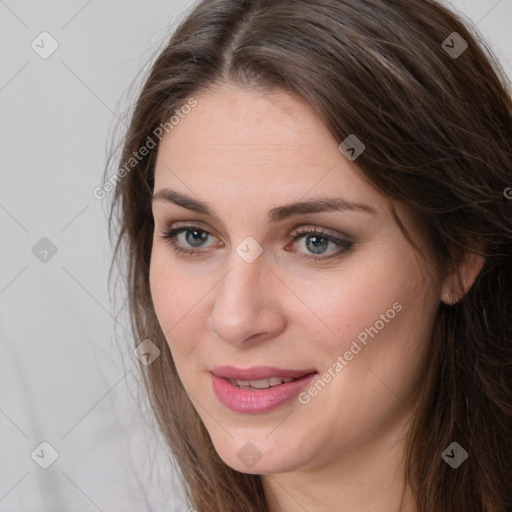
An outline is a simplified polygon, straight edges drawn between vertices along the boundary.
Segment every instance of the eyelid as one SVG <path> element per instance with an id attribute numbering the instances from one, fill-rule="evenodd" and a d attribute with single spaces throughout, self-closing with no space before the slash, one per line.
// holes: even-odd
<path id="1" fill-rule="evenodd" d="M 190 221 L 179 221 L 164 223 L 162 228 L 161 233 L 168 233 L 171 231 L 176 231 L 180 229 L 186 230 L 184 229 L 192 230 L 195 228 L 205 232 L 221 241 L 221 238 L 216 234 L 216 230 L 210 226 L 201 221 L 197 220 L 192 220 Z"/>
<path id="2" fill-rule="evenodd" d="M 354 243 L 355 241 L 353 237 L 348 234 L 344 232 L 331 230 L 327 228 L 313 226 L 311 225 L 305 225 L 307 226 L 302 226 L 293 230 L 294 235 L 290 235 L 292 236 L 306 234 L 313 232 L 342 241 Z"/>
<path id="3" fill-rule="evenodd" d="M 302 255 L 299 257 L 312 262 L 321 262 L 336 258 L 340 258 L 353 247 L 355 243 L 352 237 L 341 232 L 339 236 L 329 233 L 326 229 L 315 226 L 302 226 L 295 229 L 290 235 L 292 243 L 311 234 L 311 236 L 318 235 L 337 245 L 337 250 L 326 255 L 321 255 L 307 254 L 301 251 L 290 251 Z M 161 231 L 160 237 L 170 245 L 176 253 L 181 253 L 193 257 L 201 256 L 209 252 L 209 248 L 185 248 L 176 242 L 175 238 L 184 232 L 196 230 L 218 238 L 209 231 L 209 229 L 204 229 L 200 226 L 201 222 L 183 222 L 179 223 L 170 223 L 167 228 Z M 224 245 L 222 241 L 219 242 Z"/>
<path id="4" fill-rule="evenodd" d="M 345 232 L 317 226 L 312 224 L 310 225 L 306 224 L 293 229 L 290 235 L 292 239 L 301 234 L 307 234 L 313 231 L 320 234 L 337 239 L 345 239 L 340 241 L 352 242 L 356 242 L 352 236 Z M 220 237 L 215 234 L 216 230 L 202 221 L 198 220 L 192 220 L 190 221 L 182 221 L 170 222 L 164 225 L 163 231 L 167 232 L 173 230 L 184 228 L 192 229 L 197 228 L 204 231 L 220 240 Z"/>

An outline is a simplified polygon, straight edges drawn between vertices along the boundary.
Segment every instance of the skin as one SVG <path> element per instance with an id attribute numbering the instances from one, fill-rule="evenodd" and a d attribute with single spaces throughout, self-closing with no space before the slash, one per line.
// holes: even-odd
<path id="1" fill-rule="evenodd" d="M 448 301 L 454 293 L 452 279 L 441 280 L 433 264 L 414 250 L 392 218 L 390 201 L 367 183 L 352 162 L 345 157 L 317 114 L 304 102 L 282 91 L 264 93 L 225 85 L 194 95 L 199 104 L 160 142 L 155 171 L 155 193 L 166 187 L 209 203 L 218 219 L 160 200 L 152 202 L 155 225 L 150 271 L 150 285 L 156 314 L 167 339 L 180 378 L 223 461 L 238 472 L 261 474 L 271 512 L 328 511 L 332 510 L 397 512 L 404 487 L 403 468 L 404 439 L 415 405 L 415 392 L 423 381 L 435 313 L 441 300 Z M 397 301 L 403 308 L 306 406 L 294 399 L 270 413 L 246 414 L 230 411 L 214 396 L 209 369 L 227 363 L 240 368 L 263 365 L 294 369 L 316 368 L 322 375 L 348 348 L 357 335 L 373 324 Z M 349 211 L 302 214 L 272 225 L 265 220 L 268 210 L 292 201 L 335 196 L 373 206 L 378 215 Z M 321 228 L 342 239 L 348 233 L 355 244 L 340 256 L 315 262 L 307 257 L 329 256 L 342 251 L 332 242 L 318 255 L 305 235 L 294 242 L 291 235 L 298 227 Z M 177 254 L 161 232 L 187 222 L 211 234 L 196 248 L 191 235 L 181 234 L 174 241 L 183 247 L 201 252 L 199 257 Z M 256 239 L 264 252 L 250 265 L 235 250 L 248 235 Z M 263 454 L 249 470 L 236 455 L 249 440 Z M 396 204 L 395 209 L 410 232 L 418 230 L 405 210 Z M 406 485 L 403 512 L 416 510 Z M 464 278 L 472 282 L 478 267 L 465 271 Z"/>

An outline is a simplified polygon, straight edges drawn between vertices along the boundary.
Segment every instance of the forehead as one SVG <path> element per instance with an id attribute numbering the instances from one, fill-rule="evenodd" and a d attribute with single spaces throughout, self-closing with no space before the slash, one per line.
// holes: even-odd
<path id="1" fill-rule="evenodd" d="M 322 193 L 339 194 L 352 200 L 377 202 L 384 200 L 356 171 L 355 167 L 339 151 L 337 142 L 311 107 L 300 99 L 283 91 L 261 92 L 224 86 L 195 95 L 198 105 L 164 136 L 159 146 L 155 177 L 155 188 L 174 184 L 182 189 L 184 185 L 202 193 L 208 190 L 209 196 L 222 189 L 225 195 L 246 193 L 253 202 L 261 197 L 260 192 L 267 197 L 271 195 L 296 200 L 307 195 Z"/>
<path id="2" fill-rule="evenodd" d="M 188 148 L 193 145 L 202 149 L 201 153 L 188 154 L 186 158 L 189 162 L 196 157 L 200 158 L 206 153 L 210 156 L 214 155 L 226 162 L 234 161 L 238 162 L 243 161 L 252 167 L 260 164 L 264 161 L 281 158 L 293 161 L 309 153 L 312 148 L 321 141 L 324 146 L 328 140 L 334 146 L 335 141 L 323 125 L 322 121 L 310 107 L 299 99 L 282 91 L 264 92 L 238 89 L 231 86 L 225 86 L 211 91 L 206 91 L 196 96 L 197 106 L 175 127 L 165 136 L 161 144 L 161 149 L 165 151 L 165 145 L 178 156 L 182 153 L 179 148 Z M 321 160 L 317 154 L 309 154 L 308 161 L 316 162 Z"/>

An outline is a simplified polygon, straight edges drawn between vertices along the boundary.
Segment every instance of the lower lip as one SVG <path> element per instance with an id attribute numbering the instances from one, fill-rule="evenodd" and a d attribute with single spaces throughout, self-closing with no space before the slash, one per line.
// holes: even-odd
<path id="1" fill-rule="evenodd" d="M 212 378 L 213 388 L 216 395 L 221 402 L 232 411 L 246 413 L 258 413 L 267 412 L 275 409 L 284 404 L 300 393 L 319 373 L 312 373 L 293 381 L 276 386 L 261 390 L 253 390 L 242 389 L 232 384 L 227 379 L 212 374 Z"/>

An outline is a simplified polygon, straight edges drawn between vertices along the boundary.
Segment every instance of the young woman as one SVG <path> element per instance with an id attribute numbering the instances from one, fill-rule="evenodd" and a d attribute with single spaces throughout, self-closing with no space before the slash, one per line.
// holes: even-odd
<path id="1" fill-rule="evenodd" d="M 153 64 L 138 99 L 126 136 L 118 171 L 107 179 L 116 185 L 110 218 L 117 234 L 116 255 L 125 270 L 136 346 L 145 339 L 144 378 L 152 408 L 180 469 L 191 505 L 199 512 L 377 511 L 382 512 L 512 511 L 512 160 L 512 106 L 510 85 L 491 51 L 450 11 L 432 0 L 203 0 L 190 11 Z"/>

